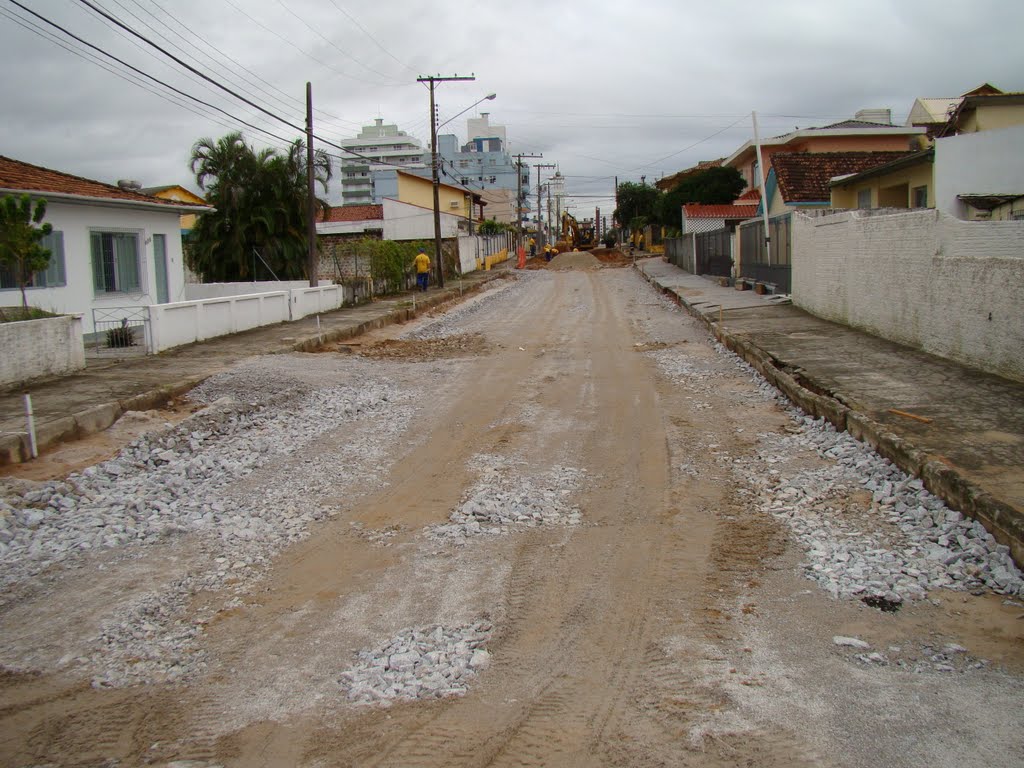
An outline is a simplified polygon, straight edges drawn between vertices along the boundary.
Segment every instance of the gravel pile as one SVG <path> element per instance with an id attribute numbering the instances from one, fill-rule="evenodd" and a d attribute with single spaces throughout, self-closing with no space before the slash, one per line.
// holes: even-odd
<path id="1" fill-rule="evenodd" d="M 358 663 L 342 673 L 340 681 L 349 701 L 357 704 L 389 706 L 393 701 L 441 698 L 465 694 L 472 678 L 489 666 L 491 658 L 485 647 L 493 628 L 487 621 L 451 628 L 436 625 L 402 630 L 398 635 L 375 648 L 358 652 Z"/>
<path id="2" fill-rule="evenodd" d="M 921 600 L 933 589 L 975 590 L 986 588 L 1003 595 L 1024 595 L 1024 582 L 1005 545 L 998 545 L 982 524 L 954 511 L 888 460 L 824 420 L 814 420 L 795 407 L 747 363 L 719 343 L 713 348 L 752 379 L 762 400 L 777 402 L 789 412 L 796 434 L 761 434 L 761 446 L 754 462 L 736 459 L 732 471 L 753 490 L 755 507 L 787 523 L 805 551 L 804 574 L 836 598 L 854 598 L 884 609 L 897 608 L 904 600 Z M 650 352 L 666 376 L 702 392 L 720 375 L 713 364 L 686 354 L 680 347 L 671 347 Z M 787 470 L 791 458 L 811 451 L 828 462 L 816 470 Z M 856 493 L 870 501 L 850 504 Z"/>
<path id="3" fill-rule="evenodd" d="M 428 339 L 439 338 L 466 332 L 466 323 L 475 319 L 482 314 L 489 315 L 493 314 L 496 302 L 507 300 L 512 296 L 511 292 L 522 289 L 525 284 L 518 274 L 515 279 L 506 279 L 497 284 L 493 283 L 473 300 L 456 306 L 446 311 L 442 316 L 423 326 L 401 334 L 398 338 L 409 339 Z"/>
<path id="4" fill-rule="evenodd" d="M 198 616 L 187 624 L 180 619 L 193 594 L 231 584 L 237 593 L 245 591 L 262 573 L 271 556 L 289 543 L 307 537 L 310 525 L 339 511 L 320 501 L 342 484 L 379 481 L 387 446 L 401 436 L 414 411 L 410 400 L 390 382 L 358 374 L 354 385 L 322 387 L 296 376 L 294 359 L 264 358 L 251 366 L 213 377 L 190 394 L 191 399 L 212 404 L 175 427 L 146 434 L 126 447 L 116 458 L 69 476 L 65 482 L 47 482 L 25 491 L 6 487 L 0 500 L 0 582 L 5 602 L 17 599 L 18 588 L 57 563 L 73 566 L 92 551 L 111 550 L 135 557 L 139 547 L 175 543 L 180 537 L 195 533 L 188 549 L 191 567 L 187 576 L 125 601 L 90 642 L 95 652 L 63 663 L 89 663 L 95 668 L 94 685 L 118 685 L 184 677 L 203 668 L 202 655 L 196 651 L 196 640 L 209 616 Z M 328 452 L 305 451 L 321 434 L 345 427 L 348 439 Z M 267 478 L 259 469 L 270 462 L 285 469 Z"/>
<path id="5" fill-rule="evenodd" d="M 579 508 L 570 504 L 568 499 L 581 485 L 585 470 L 559 466 L 552 467 L 542 474 L 535 476 L 520 474 L 520 467 L 527 465 L 524 461 L 514 462 L 499 456 L 477 455 L 472 464 L 479 468 L 481 478 L 470 490 L 465 498 L 449 517 L 450 523 L 428 527 L 426 533 L 430 538 L 462 544 L 470 537 L 485 535 L 504 535 L 517 526 L 528 527 L 559 525 L 578 525 L 583 517 Z"/>
<path id="6" fill-rule="evenodd" d="M 747 476 L 756 491 L 758 508 L 788 523 L 806 549 L 804 572 L 833 596 L 855 596 L 883 607 L 910 599 L 922 599 L 933 589 L 975 590 L 983 587 L 1006 596 L 1024 594 L 1021 574 L 1009 556 L 1009 547 L 997 544 L 980 522 L 966 518 L 926 490 L 920 480 L 911 477 L 845 432 L 837 432 L 831 424 L 793 412 L 803 430 L 799 435 L 763 435 L 759 457 L 769 466 L 784 466 L 784 457 L 800 450 L 812 450 L 830 462 L 817 470 L 804 470 L 793 475 L 776 470 L 776 475 L 755 471 Z M 852 515 L 842 515 L 838 500 L 859 490 L 870 493 L 870 502 Z"/>
<path id="7" fill-rule="evenodd" d="M 890 666 L 920 674 L 925 673 L 963 673 L 988 667 L 991 662 L 973 656 L 962 646 L 951 643 L 942 645 L 922 644 L 893 645 L 883 649 L 875 650 L 869 643 L 858 638 L 837 636 L 832 639 L 835 646 L 852 650 L 847 654 L 850 659 L 865 665 L 886 667 Z"/>

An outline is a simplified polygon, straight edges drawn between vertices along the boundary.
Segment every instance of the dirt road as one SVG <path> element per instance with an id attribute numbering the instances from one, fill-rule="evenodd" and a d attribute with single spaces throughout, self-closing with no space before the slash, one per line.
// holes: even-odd
<path id="1" fill-rule="evenodd" d="M 133 765 L 318 766 L 1010 766 L 1022 763 L 1023 605 L 1010 595 L 935 589 L 886 613 L 844 593 L 834 597 L 802 575 L 808 546 L 766 504 L 786 491 L 779 478 L 813 478 L 834 466 L 808 438 L 818 427 L 799 421 L 730 356 L 713 347 L 701 327 L 669 305 L 628 268 L 530 273 L 480 295 L 446 316 L 381 333 L 336 351 L 253 360 L 204 384 L 195 398 L 204 408 L 178 425 L 169 424 L 110 472 L 68 483 L 55 505 L 33 528 L 5 552 L 5 591 L 0 614 L 0 761 L 5 765 Z M 909 549 L 870 493 L 835 479 L 819 482 L 820 510 L 845 536 L 865 535 Z M 13 517 L 15 493 L 45 507 L 37 484 L 8 485 L 6 510 Z M 96 526 L 67 532 L 61 519 L 88 506 Z M 161 494 L 180 477 L 190 478 L 170 503 Z"/>

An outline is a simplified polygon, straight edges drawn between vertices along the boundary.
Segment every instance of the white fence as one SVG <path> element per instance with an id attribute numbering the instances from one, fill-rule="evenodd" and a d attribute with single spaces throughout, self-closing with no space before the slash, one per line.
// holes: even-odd
<path id="1" fill-rule="evenodd" d="M 0 349 L 4 350 L 0 358 L 0 385 L 19 383 L 36 377 L 67 374 L 85 368 L 82 317 L 78 315 L 66 315 L 60 317 L 23 321 L 0 323 Z"/>
<path id="2" fill-rule="evenodd" d="M 290 292 L 286 291 L 271 292 L 156 305 L 150 305 L 151 352 L 155 353 L 178 346 L 238 332 L 257 327 L 286 321 L 290 319 Z"/>
<path id="3" fill-rule="evenodd" d="M 818 316 L 868 331 L 875 335 L 1011 379 L 1024 380 L 1024 315 L 1020 308 L 1020 287 L 1024 282 L 1024 222 L 962 221 L 932 209 L 879 215 L 855 210 L 817 217 L 795 214 L 793 223 L 792 296 L 794 303 Z"/>

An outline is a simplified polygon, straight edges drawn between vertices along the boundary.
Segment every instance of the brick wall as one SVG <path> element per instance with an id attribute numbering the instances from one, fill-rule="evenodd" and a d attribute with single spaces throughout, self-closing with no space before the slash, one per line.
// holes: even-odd
<path id="1" fill-rule="evenodd" d="M 66 374 L 85 367 L 85 360 L 81 318 L 77 316 L 62 316 L 60 317 L 16 322 L 0 323 L 0 349 L 4 350 L 0 358 L 0 385 L 8 385 L 22 382 L 39 377 Z"/>
<path id="2" fill-rule="evenodd" d="M 893 213 L 850 211 L 824 216 L 795 215 L 793 234 L 793 275 L 792 296 L 795 304 L 816 315 L 871 332 L 876 335 L 1015 380 L 1024 381 L 1024 312 L 1020 311 L 1019 288 L 1024 282 L 1024 222 L 965 222 L 934 210 Z"/>

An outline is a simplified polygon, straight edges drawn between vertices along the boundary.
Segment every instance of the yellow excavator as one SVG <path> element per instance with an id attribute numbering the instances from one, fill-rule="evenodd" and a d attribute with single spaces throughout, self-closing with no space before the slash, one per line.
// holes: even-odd
<path id="1" fill-rule="evenodd" d="M 589 224 L 581 225 L 573 215 L 568 212 L 563 212 L 561 226 L 561 237 L 556 246 L 560 251 L 578 249 L 583 250 L 593 248 L 596 244 L 594 227 Z"/>

